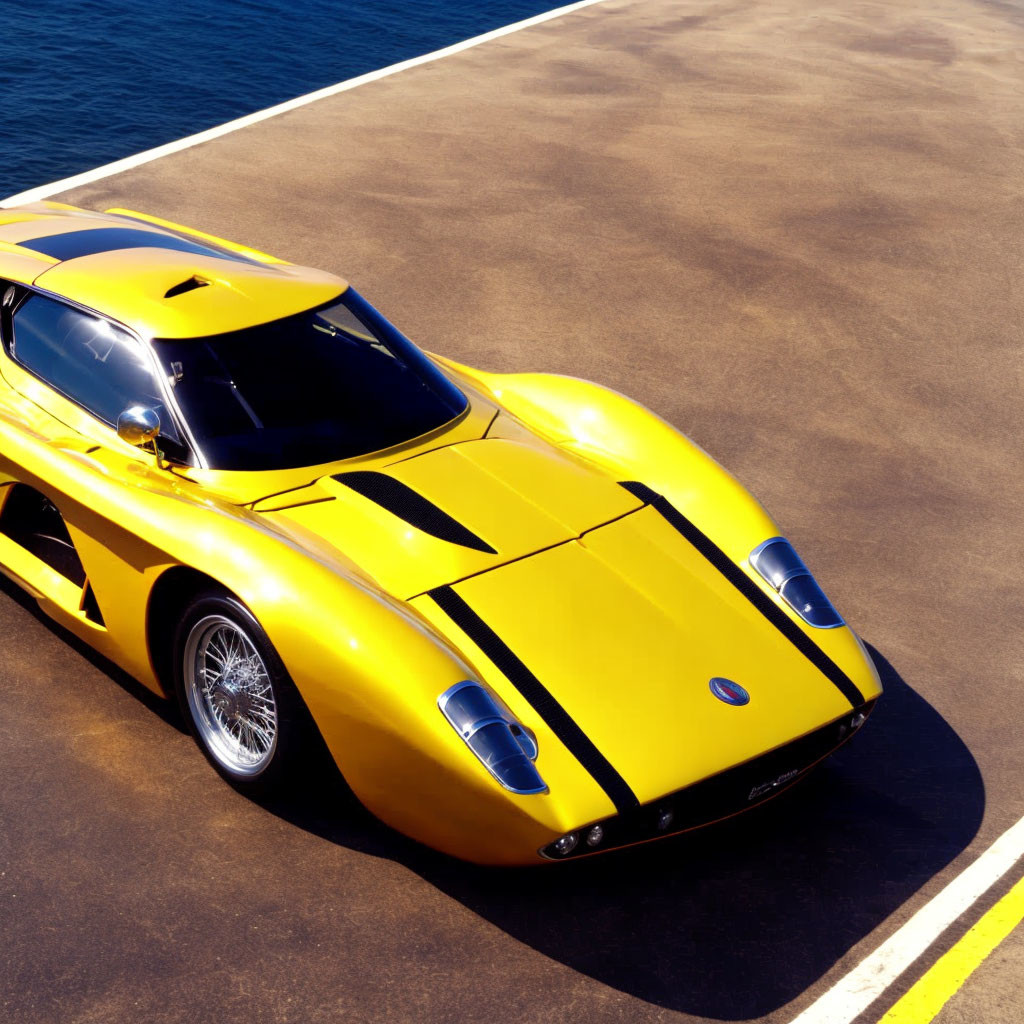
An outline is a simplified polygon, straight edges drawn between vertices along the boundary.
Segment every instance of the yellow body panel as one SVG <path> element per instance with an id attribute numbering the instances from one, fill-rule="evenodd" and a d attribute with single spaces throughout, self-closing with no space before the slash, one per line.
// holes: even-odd
<path id="1" fill-rule="evenodd" d="M 41 288 L 60 295 L 90 309 L 106 312 L 145 338 L 195 338 L 197 327 L 209 334 L 238 330 L 297 313 L 332 300 L 345 290 L 347 283 L 331 274 L 300 268 L 234 263 L 219 258 L 155 249 L 130 249 L 99 253 L 59 263 L 43 272 L 34 282 Z M 168 290 L 195 275 L 209 282 L 209 286 L 190 291 L 171 300 L 165 298 Z M 136 288 L 126 295 L 123 279 L 129 273 Z"/>
<path id="2" fill-rule="evenodd" d="M 68 609 L 79 607 L 81 599 L 81 590 L 58 572 L 7 537 L 0 535 L 0 566 L 6 575 L 20 584 L 36 597 Z"/>
<path id="3" fill-rule="evenodd" d="M 27 251 L 5 243 L 0 243 L 0 279 L 29 285 L 43 270 L 57 262 L 40 254 L 32 254 Z"/>
<path id="4" fill-rule="evenodd" d="M 501 624 L 502 639 L 528 664 L 645 803 L 680 788 L 680 778 L 696 782 L 751 757 L 751 751 L 768 751 L 847 713 L 850 703 L 715 569 L 650 507 L 568 543 L 456 585 L 455 589 L 485 621 Z M 707 681 L 717 675 L 738 681 L 753 694 L 750 705 L 732 708 L 713 697 Z M 506 697 L 507 685 L 492 674 L 487 681 Z M 683 597 L 694 592 L 702 595 L 698 603 Z"/>
<path id="5" fill-rule="evenodd" d="M 161 632 L 150 613 L 166 582 L 185 569 L 237 595 L 265 628 L 343 774 L 364 804 L 387 823 L 435 847 L 468 859 L 495 864 L 531 863 L 558 835 L 615 813 L 613 801 L 518 687 L 444 611 L 429 591 L 447 585 L 495 631 L 610 761 L 642 802 L 651 802 L 850 714 L 852 704 L 681 535 L 619 482 L 640 481 L 664 495 L 725 553 L 873 701 L 879 681 L 852 630 L 816 630 L 802 622 L 748 566 L 750 550 L 781 531 L 735 479 L 675 429 L 621 395 L 585 382 L 538 374 L 493 375 L 438 360 L 469 398 L 469 410 L 430 434 L 356 460 L 272 472 L 230 473 L 161 465 L 0 354 L 0 502 L 15 482 L 34 488 L 53 501 L 67 525 L 104 620 L 102 626 L 85 614 L 85 592 L 0 532 L 0 567 L 35 595 L 47 612 L 156 692 L 166 692 Z M 103 222 L 102 216 L 42 203 L 25 211 L 0 211 L 0 277 L 36 286 L 107 314 L 147 337 L 196 337 L 278 318 L 340 295 L 345 282 L 235 247 L 261 265 L 154 249 L 119 250 L 54 263 L 17 248 L 14 241 Z M 500 787 L 438 711 L 437 696 L 463 679 L 480 680 L 537 736 L 545 794 L 518 797 Z M 369 469 L 407 486 L 495 549 L 488 553 L 443 540 L 379 506 L 332 476 Z M 738 709 L 715 701 L 706 684 L 720 674 L 749 687 L 752 702 Z M 222 282 L 167 301 L 163 293 L 188 270 Z M 220 240 L 152 218 L 149 223 L 226 245 Z"/>
<path id="6" fill-rule="evenodd" d="M 513 436 L 524 422 L 562 450 L 581 458 L 621 480 L 637 479 L 665 496 L 720 547 L 791 620 L 848 673 L 869 700 L 881 692 L 875 667 L 865 660 L 860 643 L 850 628 L 815 629 L 796 616 L 751 567 L 748 555 L 759 542 L 785 533 L 741 483 L 702 449 L 661 418 L 617 392 L 583 380 L 547 374 L 490 374 L 438 359 L 464 381 L 482 389 L 505 409 Z M 499 421 L 491 436 L 500 436 L 502 428 Z"/>
<path id="7" fill-rule="evenodd" d="M 573 538 L 583 531 L 639 507 L 640 502 L 601 474 L 567 462 L 549 447 L 499 440 L 453 443 L 388 467 L 388 475 L 406 485 L 449 514 L 496 550 L 492 553 L 471 549 L 422 532 L 328 475 L 315 486 L 290 495 L 303 504 L 268 515 L 271 521 L 326 539 L 341 552 L 348 552 L 378 584 L 393 595 L 408 599 L 433 588 L 467 577 Z M 548 498 L 542 506 L 535 502 L 537 493 Z"/>
<path id="8" fill-rule="evenodd" d="M 32 284 L 117 320 L 146 338 L 186 338 L 238 330 L 305 310 L 336 298 L 348 287 L 345 281 L 329 273 L 293 265 L 253 249 L 165 221 L 123 209 L 100 214 L 51 203 L 42 203 L 22 208 L 0 210 L 0 277 Z M 162 237 L 171 243 L 184 233 L 197 243 L 208 242 L 242 258 L 238 259 L 189 253 L 158 247 L 114 249 L 60 261 L 19 244 L 92 228 L 119 228 L 143 232 L 157 244 Z M 196 274 L 210 285 L 167 300 L 166 291 Z M 35 273 L 27 277 L 25 260 L 35 260 Z M 21 260 L 21 270 L 11 261 Z"/>

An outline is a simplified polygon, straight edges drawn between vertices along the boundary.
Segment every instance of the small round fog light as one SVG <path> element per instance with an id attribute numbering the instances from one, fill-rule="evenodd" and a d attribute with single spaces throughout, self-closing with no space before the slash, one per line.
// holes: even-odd
<path id="1" fill-rule="evenodd" d="M 586 842 L 588 846 L 595 847 L 600 844 L 604 837 L 604 831 L 602 825 L 594 825 L 588 832 L 586 838 Z"/>
<path id="2" fill-rule="evenodd" d="M 574 832 L 570 832 L 560 838 L 553 844 L 555 849 L 560 855 L 564 856 L 570 853 L 576 846 L 578 842 L 578 835 Z"/>
<path id="3" fill-rule="evenodd" d="M 668 829 L 674 818 L 674 814 L 671 809 L 663 808 L 658 812 L 657 827 L 659 831 L 664 831 Z"/>

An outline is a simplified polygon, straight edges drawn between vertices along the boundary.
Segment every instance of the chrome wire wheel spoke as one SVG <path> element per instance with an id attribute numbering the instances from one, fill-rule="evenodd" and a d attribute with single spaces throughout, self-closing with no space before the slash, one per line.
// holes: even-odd
<path id="1" fill-rule="evenodd" d="M 184 681 L 189 708 L 203 743 L 218 762 L 233 775 L 252 777 L 260 774 L 273 758 L 277 746 L 279 723 L 273 683 L 264 660 L 244 630 L 230 618 L 214 614 L 200 619 L 189 632 L 184 651 Z"/>

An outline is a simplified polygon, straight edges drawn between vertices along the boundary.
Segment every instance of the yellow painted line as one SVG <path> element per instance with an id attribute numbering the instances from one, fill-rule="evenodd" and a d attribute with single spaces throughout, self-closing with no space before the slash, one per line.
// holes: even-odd
<path id="1" fill-rule="evenodd" d="M 953 948 L 943 955 L 881 1019 L 880 1024 L 929 1024 L 978 967 L 1014 929 L 1024 921 L 1024 879 L 1022 879 L 974 925 Z"/>
<path id="2" fill-rule="evenodd" d="M 936 939 L 958 920 L 1002 878 L 1012 871 L 1024 858 L 1024 818 L 1021 818 L 891 935 L 794 1019 L 790 1024 L 852 1024 L 915 962 L 923 956 Z"/>

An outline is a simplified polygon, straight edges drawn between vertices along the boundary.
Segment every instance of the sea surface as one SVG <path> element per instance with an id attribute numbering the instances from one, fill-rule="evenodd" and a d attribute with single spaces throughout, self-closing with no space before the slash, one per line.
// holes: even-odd
<path id="1" fill-rule="evenodd" d="M 459 41 L 559 6 L 566 0 L 179 0 L 9 0 L 0 6 L 0 198 L 68 176 L 199 131 L 305 93 Z"/>

